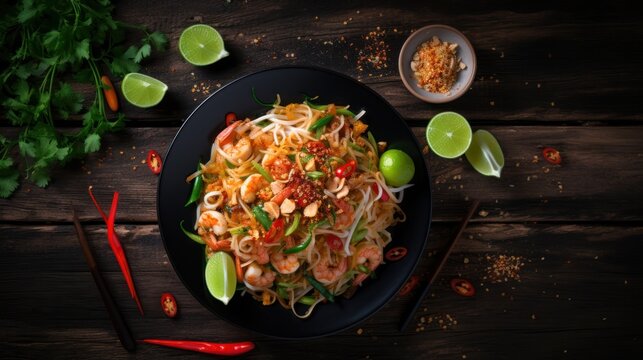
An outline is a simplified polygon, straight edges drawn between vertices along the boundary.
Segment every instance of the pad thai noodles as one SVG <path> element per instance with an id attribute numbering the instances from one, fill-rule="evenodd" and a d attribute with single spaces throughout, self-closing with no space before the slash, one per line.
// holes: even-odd
<path id="1" fill-rule="evenodd" d="M 378 168 L 378 155 L 387 145 L 383 142 L 377 143 L 363 120 L 365 111 L 355 114 L 345 106 L 312 104 L 308 101 L 280 106 L 278 99 L 265 115 L 252 119 L 237 120 L 232 112 L 226 118 L 228 126 L 217 135 L 211 148 L 210 159 L 189 177 L 188 182 L 201 176 L 203 185 L 198 202 L 194 229 L 205 244 L 208 255 L 221 250 L 231 255 L 236 264 L 238 281 L 243 282 L 245 295 L 249 294 L 265 305 L 278 303 L 302 319 L 309 316 L 317 304 L 343 294 L 347 296 L 358 289 L 384 261 L 383 248 L 393 240 L 388 228 L 406 219 L 400 205 L 406 185 L 398 188 L 388 187 Z"/>

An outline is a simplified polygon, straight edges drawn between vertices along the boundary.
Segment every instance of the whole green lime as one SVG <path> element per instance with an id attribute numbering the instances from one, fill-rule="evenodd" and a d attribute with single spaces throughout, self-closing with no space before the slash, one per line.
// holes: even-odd
<path id="1" fill-rule="evenodd" d="M 386 181 L 387 184 L 394 187 L 398 187 L 409 183 L 413 177 L 415 172 L 415 166 L 413 161 L 410 156 L 401 150 L 391 149 L 383 153 L 380 158 L 379 164 L 379 168 Z"/>

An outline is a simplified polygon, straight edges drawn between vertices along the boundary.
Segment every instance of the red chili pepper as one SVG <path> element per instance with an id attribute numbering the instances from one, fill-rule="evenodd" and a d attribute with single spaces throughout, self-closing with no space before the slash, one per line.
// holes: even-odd
<path id="1" fill-rule="evenodd" d="M 412 275 L 410 279 L 407 282 L 402 288 L 399 293 L 400 296 L 404 296 L 408 294 L 418 285 L 420 281 L 420 277 L 417 275 Z"/>
<path id="2" fill-rule="evenodd" d="M 562 158 L 559 151 L 551 147 L 545 147 L 543 150 L 543 155 L 544 159 L 552 164 L 559 164 L 562 162 Z"/>
<path id="3" fill-rule="evenodd" d="M 230 142 L 232 142 L 234 133 L 234 129 L 241 123 L 237 121 L 228 126 L 220 133 L 216 136 L 216 138 L 219 142 L 219 146 L 222 146 Z"/>
<path id="4" fill-rule="evenodd" d="M 149 150 L 147 157 L 146 162 L 150 170 L 156 175 L 157 175 L 161 172 L 162 168 L 162 160 L 160 156 L 156 150 Z"/>
<path id="5" fill-rule="evenodd" d="M 255 346 L 254 343 L 248 341 L 232 343 L 219 343 L 200 341 L 176 340 L 148 339 L 143 339 L 144 343 L 159 345 L 174 348 L 193 351 L 207 354 L 231 356 L 240 355 L 253 350 Z"/>
<path id="6" fill-rule="evenodd" d="M 476 292 L 475 288 L 471 282 L 467 280 L 459 278 L 456 278 L 451 280 L 450 284 L 453 291 L 462 296 L 469 297 L 474 296 Z"/>
<path id="7" fill-rule="evenodd" d="M 346 178 L 350 177 L 356 169 L 357 165 L 356 161 L 353 158 L 346 163 L 335 170 L 335 175 L 339 178 Z"/>
<path id="8" fill-rule="evenodd" d="M 89 186 L 88 191 L 91 198 L 94 204 L 107 226 L 107 233 L 109 245 L 117 260 L 117 261 L 129 288 L 130 294 L 135 301 L 141 315 L 144 315 L 143 309 L 137 294 L 128 263 L 123 249 L 115 231 L 114 224 L 119 195 L 118 191 L 114 193 L 109 215 L 109 219 L 106 215 L 98 203 L 92 192 L 92 186 Z"/>
<path id="9" fill-rule="evenodd" d="M 405 257 L 406 256 L 408 251 L 407 248 L 400 246 L 392 248 L 385 253 L 385 259 L 389 261 L 397 261 Z"/>
<path id="10" fill-rule="evenodd" d="M 170 318 L 174 318 L 177 316 L 178 312 L 178 306 L 175 297 L 170 293 L 163 293 L 161 296 L 161 305 L 162 309 L 166 316 Z"/>
<path id="11" fill-rule="evenodd" d="M 331 250 L 338 251 L 342 249 L 343 249 L 344 245 L 340 238 L 338 236 L 331 234 L 327 234 L 326 236 L 326 240 L 328 245 Z"/>
<path id="12" fill-rule="evenodd" d="M 269 243 L 280 240 L 283 236 L 285 231 L 284 226 L 284 222 L 283 218 L 279 218 L 274 220 L 271 225 L 264 239 L 264 242 Z"/>
<path id="13" fill-rule="evenodd" d="M 380 200 L 384 201 L 385 202 L 389 200 L 390 198 L 387 192 L 382 189 L 382 194 L 380 198 Z M 371 186 L 371 188 L 375 194 L 378 194 L 380 190 L 380 188 L 379 184 L 375 183 L 374 182 Z"/>
<path id="14" fill-rule="evenodd" d="M 238 121 L 236 114 L 234 112 L 230 112 L 225 115 L 225 120 L 226 126 L 230 126 L 231 125 L 235 122 Z"/>

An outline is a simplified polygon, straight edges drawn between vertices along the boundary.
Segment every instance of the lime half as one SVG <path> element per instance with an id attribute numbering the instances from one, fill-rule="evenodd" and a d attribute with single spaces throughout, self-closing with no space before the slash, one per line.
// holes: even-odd
<path id="1" fill-rule="evenodd" d="M 465 155 L 470 164 L 480 173 L 487 176 L 494 176 L 499 178 L 505 162 L 502 150 L 496 138 L 489 132 L 485 130 L 477 130 L 473 135 L 471 144 Z"/>
<path id="2" fill-rule="evenodd" d="M 179 40 L 179 50 L 185 60 L 194 65 L 200 66 L 209 65 L 229 55 L 225 49 L 223 39 L 217 30 L 210 26 L 202 24 L 196 24 L 185 29 L 182 33 Z"/>
<path id="3" fill-rule="evenodd" d="M 138 73 L 129 73 L 124 78 L 121 85 L 121 90 L 124 97 L 130 104 L 143 108 L 148 108 L 156 105 L 161 102 L 168 88 L 166 84 L 150 76 Z"/>
<path id="4" fill-rule="evenodd" d="M 236 272 L 234 262 L 231 256 L 227 252 L 219 251 L 213 254 L 209 259 L 206 265 L 205 272 L 205 281 L 208 289 L 212 296 L 227 305 L 234 294 L 236 289 Z"/>
<path id="5" fill-rule="evenodd" d="M 426 136 L 429 147 L 438 155 L 444 158 L 455 158 L 465 153 L 470 145 L 472 137 L 472 132 L 470 126 L 465 118 L 461 115 L 454 112 L 443 112 L 434 116 L 429 123 L 426 130 Z"/>

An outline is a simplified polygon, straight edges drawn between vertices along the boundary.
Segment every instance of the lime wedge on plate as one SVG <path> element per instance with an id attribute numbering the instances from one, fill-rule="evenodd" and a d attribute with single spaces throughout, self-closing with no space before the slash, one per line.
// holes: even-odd
<path id="1" fill-rule="evenodd" d="M 470 164 L 480 173 L 487 176 L 495 176 L 499 178 L 505 162 L 502 150 L 498 142 L 492 134 L 485 130 L 477 130 L 473 135 L 471 144 L 465 155 Z"/>
<path id="2" fill-rule="evenodd" d="M 121 84 L 121 90 L 124 97 L 130 104 L 143 108 L 148 108 L 156 105 L 161 102 L 168 88 L 166 84 L 150 76 L 138 73 L 129 73 L 124 78 Z"/>
<path id="3" fill-rule="evenodd" d="M 227 305 L 234 294 L 236 289 L 236 272 L 234 262 L 231 256 L 227 252 L 219 251 L 213 254 L 209 259 L 205 268 L 205 281 L 208 289 L 212 296 Z"/>
<path id="4" fill-rule="evenodd" d="M 229 55 L 225 49 L 223 39 L 217 30 L 210 26 L 202 24 L 196 24 L 185 29 L 182 33 L 179 39 L 179 50 L 185 60 L 194 65 L 200 66 L 209 65 Z"/>
<path id="5" fill-rule="evenodd" d="M 426 136 L 429 147 L 438 155 L 444 158 L 455 158 L 465 153 L 471 144 L 472 134 L 471 128 L 466 119 L 461 115 L 454 112 L 443 112 L 434 116 L 429 123 L 426 130 Z"/>

